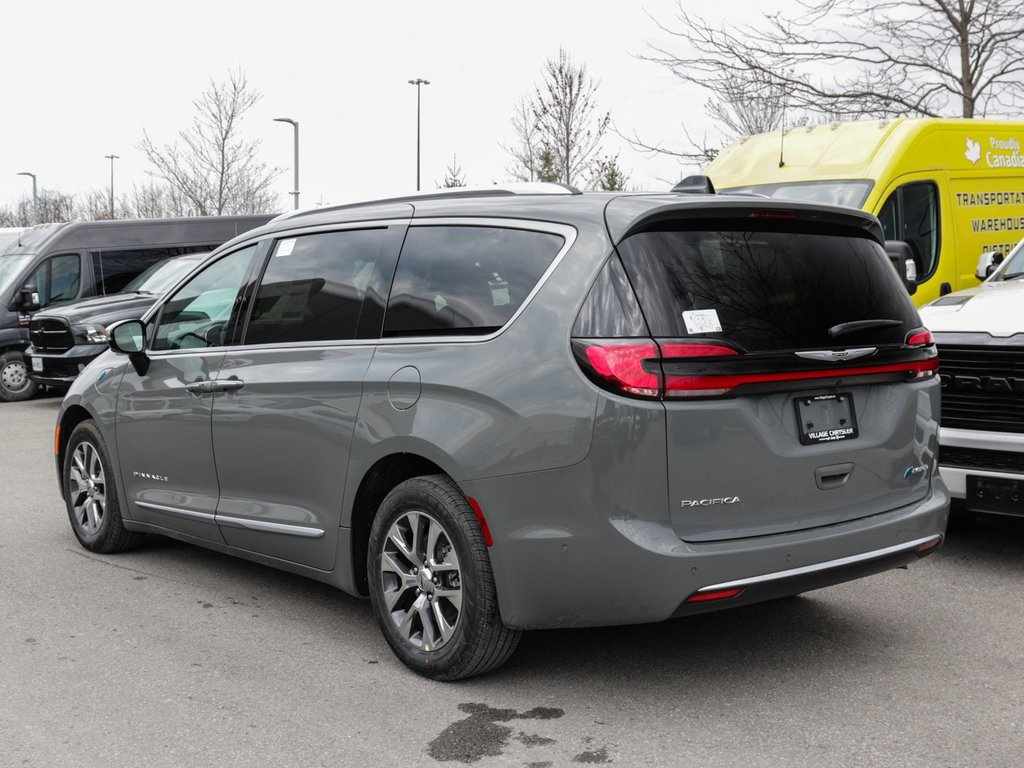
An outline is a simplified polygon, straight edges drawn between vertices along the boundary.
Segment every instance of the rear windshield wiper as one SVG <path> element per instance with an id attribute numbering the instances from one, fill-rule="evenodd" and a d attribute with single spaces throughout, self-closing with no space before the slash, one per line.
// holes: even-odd
<path id="1" fill-rule="evenodd" d="M 1002 281 L 1007 281 L 1016 279 L 1024 277 L 1024 272 L 1017 272 L 1019 273 L 1008 274 L 1001 277 Z"/>
<path id="2" fill-rule="evenodd" d="M 902 326 L 904 321 L 891 319 L 868 319 L 837 324 L 828 330 L 829 335 L 833 338 L 864 330 L 875 328 Z"/>

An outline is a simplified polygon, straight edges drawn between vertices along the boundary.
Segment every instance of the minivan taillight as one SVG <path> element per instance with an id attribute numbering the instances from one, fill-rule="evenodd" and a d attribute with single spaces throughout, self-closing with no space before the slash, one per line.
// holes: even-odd
<path id="1" fill-rule="evenodd" d="M 590 368 L 588 372 L 600 379 L 600 383 L 609 388 L 640 397 L 659 398 L 661 393 L 660 366 L 656 365 L 659 357 L 657 346 L 652 342 L 645 343 L 580 343 Z"/>
<path id="2" fill-rule="evenodd" d="M 743 355 L 725 345 L 647 340 L 587 340 L 573 339 L 573 347 L 581 367 L 596 383 L 609 390 L 636 397 L 655 399 L 703 398 L 724 396 L 746 385 L 775 385 L 790 382 L 804 382 L 805 387 L 818 380 L 872 376 L 903 377 L 905 381 L 933 377 L 939 369 L 939 357 L 933 352 L 923 359 L 868 365 L 832 365 L 818 369 L 794 369 L 782 371 L 744 371 Z"/>
<path id="3" fill-rule="evenodd" d="M 779 373 L 760 373 L 717 375 L 667 375 L 666 398 L 683 397 L 704 397 L 721 396 L 743 385 L 758 384 L 771 384 L 829 379 L 902 374 L 910 379 L 928 378 L 935 375 L 939 366 L 938 356 L 923 360 L 877 365 Z"/>
<path id="4" fill-rule="evenodd" d="M 934 343 L 934 339 L 932 333 L 926 329 L 919 329 L 909 333 L 905 343 L 910 346 L 926 346 Z"/>
<path id="5" fill-rule="evenodd" d="M 702 358 L 718 358 L 724 356 L 737 356 L 737 352 L 731 348 L 719 345 L 694 343 L 680 343 L 631 340 L 627 341 L 590 341 L 574 340 L 573 344 L 577 351 L 577 357 L 588 374 L 604 387 L 630 395 L 656 399 L 672 394 L 674 376 L 664 377 L 661 363 L 666 360 L 677 361 L 696 361 Z M 709 391 L 701 394 L 709 396 L 719 393 Z"/>

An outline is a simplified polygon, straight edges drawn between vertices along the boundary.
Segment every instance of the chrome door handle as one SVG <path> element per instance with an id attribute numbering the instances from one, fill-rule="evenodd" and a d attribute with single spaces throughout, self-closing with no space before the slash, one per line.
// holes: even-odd
<path id="1" fill-rule="evenodd" d="M 200 380 L 193 383 L 187 384 L 185 386 L 186 391 L 194 395 L 199 396 L 205 393 L 212 391 L 211 386 L 212 382 L 207 380 Z"/>
<path id="2" fill-rule="evenodd" d="M 235 378 L 228 378 L 230 379 L 216 380 L 209 382 L 210 386 L 208 391 L 213 392 L 233 392 L 240 389 L 245 385 L 242 380 Z"/>

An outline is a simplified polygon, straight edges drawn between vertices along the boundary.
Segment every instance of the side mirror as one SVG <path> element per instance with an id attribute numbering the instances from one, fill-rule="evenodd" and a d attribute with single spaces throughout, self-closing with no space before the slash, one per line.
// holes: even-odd
<path id="1" fill-rule="evenodd" d="M 17 308 L 24 312 L 34 312 L 40 308 L 40 298 L 38 290 L 36 286 L 32 284 L 27 284 L 18 291 L 15 303 Z"/>
<path id="2" fill-rule="evenodd" d="M 140 320 L 127 320 L 114 324 L 108 328 L 108 346 L 116 353 L 128 355 L 130 361 L 138 374 L 143 375 L 147 372 L 149 365 L 149 359 L 145 353 L 145 327 Z"/>
<path id="3" fill-rule="evenodd" d="M 885 245 L 885 250 L 894 268 L 910 295 L 917 292 L 917 271 L 912 249 L 909 244 L 904 241 L 886 240 Z"/>
<path id="4" fill-rule="evenodd" d="M 1001 252 L 990 251 L 992 252 L 983 252 L 979 258 L 975 275 L 977 279 L 982 281 L 988 278 L 1002 262 L 1004 258 Z"/>

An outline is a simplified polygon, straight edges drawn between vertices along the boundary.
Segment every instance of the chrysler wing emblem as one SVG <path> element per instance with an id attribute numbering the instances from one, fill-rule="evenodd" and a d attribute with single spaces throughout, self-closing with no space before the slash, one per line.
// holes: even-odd
<path id="1" fill-rule="evenodd" d="M 835 362 L 853 360 L 874 354 L 878 348 L 870 347 L 868 348 L 854 348 L 842 350 L 827 350 L 807 351 L 795 352 L 797 356 L 805 359 L 828 362 Z"/>

